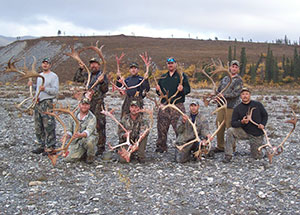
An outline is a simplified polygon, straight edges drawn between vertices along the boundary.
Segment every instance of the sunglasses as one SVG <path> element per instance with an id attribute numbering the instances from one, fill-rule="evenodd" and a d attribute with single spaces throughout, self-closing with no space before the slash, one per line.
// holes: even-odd
<path id="1" fill-rule="evenodd" d="M 167 61 L 167 63 L 175 63 L 176 62 L 174 58 L 168 58 Z"/>

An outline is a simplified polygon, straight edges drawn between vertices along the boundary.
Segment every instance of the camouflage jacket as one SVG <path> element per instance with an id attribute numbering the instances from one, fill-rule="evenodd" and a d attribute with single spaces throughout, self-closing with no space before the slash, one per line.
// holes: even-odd
<path id="1" fill-rule="evenodd" d="M 102 83 L 98 83 L 93 89 L 95 92 L 93 96 L 92 100 L 103 100 L 105 96 L 105 93 L 108 92 L 108 80 L 106 75 L 104 76 L 104 80 Z M 83 71 L 79 69 L 76 73 L 74 78 L 73 80 L 77 82 L 84 82 L 87 80 L 88 76 L 86 72 L 81 72 Z M 96 82 L 98 78 L 102 73 L 102 72 L 100 69 L 98 72 L 94 73 L 91 74 L 91 79 L 90 83 L 88 87 L 89 88 Z"/>
<path id="2" fill-rule="evenodd" d="M 176 141 L 176 143 L 180 145 L 186 143 L 195 138 L 194 132 L 192 127 L 188 121 L 187 120 L 184 124 L 182 121 L 182 117 L 181 115 L 177 123 L 177 129 L 178 135 Z M 206 118 L 199 113 L 198 113 L 195 119 L 195 122 L 194 122 L 196 125 L 199 138 L 205 138 L 209 133 L 209 128 L 208 121 L 205 119 Z M 192 121 L 191 115 L 189 115 L 189 117 L 191 120 Z"/>
<path id="3" fill-rule="evenodd" d="M 86 137 L 94 136 L 98 136 L 98 134 L 96 128 L 96 118 L 94 114 L 90 111 L 88 113 L 81 121 L 79 118 L 80 110 L 76 111 L 74 115 L 76 116 L 80 123 L 78 133 L 86 132 L 88 136 Z M 72 119 L 71 119 L 68 126 L 67 133 L 71 136 L 72 136 L 76 125 L 75 121 Z M 72 143 L 77 142 L 81 139 L 76 139 L 76 140 Z M 80 138 L 82 139 L 84 138 Z"/>
<path id="4" fill-rule="evenodd" d="M 136 141 L 137 141 L 140 135 L 143 134 L 146 129 L 149 128 L 149 121 L 144 118 L 143 114 L 139 113 L 138 117 L 134 121 L 130 116 L 130 114 L 127 114 L 122 118 L 121 123 L 128 131 L 131 131 L 130 135 L 130 139 L 135 142 Z M 122 128 L 119 127 L 118 135 L 119 135 L 120 142 L 125 142 L 126 140 L 127 139 L 122 136 L 126 133 L 125 132 Z"/>
<path id="5" fill-rule="evenodd" d="M 104 77 L 104 81 L 102 83 L 98 83 L 93 89 L 95 92 L 93 96 L 92 100 L 103 100 L 105 96 L 105 93 L 108 92 L 108 80 L 106 74 Z M 96 73 L 91 75 L 91 79 L 90 83 L 88 87 L 89 88 L 96 82 L 98 78 L 102 73 L 102 71 L 101 70 Z"/>
<path id="6" fill-rule="evenodd" d="M 240 102 L 240 93 L 242 89 L 243 85 L 243 83 L 242 78 L 238 75 L 236 75 L 236 76 L 232 78 L 232 82 L 225 92 L 223 94 L 227 101 L 227 108 L 233 108 L 239 104 Z M 228 76 L 225 76 L 221 81 L 219 87 L 218 86 L 217 92 L 221 92 L 226 86 L 229 83 L 230 79 Z"/>
<path id="7" fill-rule="evenodd" d="M 83 72 L 85 71 L 81 68 L 79 68 L 76 72 L 73 78 L 73 81 L 76 82 L 83 83 L 87 81 L 88 76 L 87 72 Z"/>

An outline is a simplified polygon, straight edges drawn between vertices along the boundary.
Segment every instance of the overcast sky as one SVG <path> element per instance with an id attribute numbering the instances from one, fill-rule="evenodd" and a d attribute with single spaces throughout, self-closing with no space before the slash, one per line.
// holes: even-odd
<path id="1" fill-rule="evenodd" d="M 226 40 L 231 39 L 261 41 L 272 41 L 287 35 L 290 40 L 299 42 L 300 32 L 300 0 L 182 0 L 150 0 L 146 1 L 138 0 L 42 0 L 28 0 L 24 1 L 14 0 L 1 0 L 0 27 L 0 35 L 16 37 L 28 35 L 35 36 L 56 36 L 59 29 L 63 35 L 80 35 L 84 36 L 95 35 L 114 35 L 118 34 L 170 38 L 197 38 L 201 39 L 216 38 Z"/>

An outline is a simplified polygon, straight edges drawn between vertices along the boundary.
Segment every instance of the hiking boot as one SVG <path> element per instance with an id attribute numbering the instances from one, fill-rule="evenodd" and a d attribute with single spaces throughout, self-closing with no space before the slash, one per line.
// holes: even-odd
<path id="1" fill-rule="evenodd" d="M 38 147 L 40 148 L 37 148 L 31 151 L 32 153 L 36 154 L 40 154 L 44 152 L 44 148 L 42 147 Z"/>
<path id="2" fill-rule="evenodd" d="M 221 161 L 224 163 L 230 163 L 232 159 L 232 156 L 230 155 L 225 155 L 224 159 Z"/>
<path id="3" fill-rule="evenodd" d="M 48 153 L 50 155 L 54 155 L 57 153 L 52 151 L 55 149 L 54 146 L 50 146 L 52 147 L 46 148 L 46 150 L 44 150 L 43 154 L 42 152 L 42 156 L 48 156 Z"/>
<path id="4" fill-rule="evenodd" d="M 140 164 L 144 164 L 145 162 L 145 158 L 137 158 L 137 159 Z"/>
<path id="5" fill-rule="evenodd" d="M 89 155 L 91 156 L 87 156 L 86 163 L 88 164 L 92 164 L 94 162 L 95 156 Z"/>
<path id="6" fill-rule="evenodd" d="M 95 156 L 99 156 L 103 154 L 105 150 L 105 148 L 103 147 L 100 148 L 99 147 L 95 155 Z"/>
<path id="7" fill-rule="evenodd" d="M 213 151 L 215 153 L 221 153 L 225 151 L 216 147 L 210 151 Z"/>
<path id="8" fill-rule="evenodd" d="M 162 153 L 166 152 L 168 150 L 160 148 L 156 148 L 155 152 Z"/>

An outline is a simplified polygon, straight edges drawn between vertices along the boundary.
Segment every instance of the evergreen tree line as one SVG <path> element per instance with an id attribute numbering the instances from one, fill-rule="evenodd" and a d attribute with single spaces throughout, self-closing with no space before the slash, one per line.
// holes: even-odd
<path id="1" fill-rule="evenodd" d="M 300 56 L 298 51 L 295 46 L 293 58 L 290 58 L 283 55 L 281 59 L 275 58 L 269 44 L 266 54 L 262 53 L 256 63 L 247 64 L 246 48 L 244 47 L 241 49 L 240 58 L 237 57 L 236 52 L 236 46 L 233 46 L 233 51 L 231 46 L 229 46 L 228 51 L 228 61 L 230 62 L 235 59 L 240 60 L 240 74 L 244 81 L 246 83 L 254 85 L 267 83 L 268 84 L 274 84 L 272 83 L 281 84 L 290 83 L 295 82 L 300 84 Z"/>

